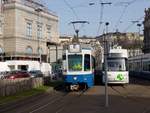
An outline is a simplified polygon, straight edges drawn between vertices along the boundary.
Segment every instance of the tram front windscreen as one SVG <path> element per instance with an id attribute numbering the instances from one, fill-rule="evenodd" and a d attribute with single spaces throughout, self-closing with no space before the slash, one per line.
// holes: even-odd
<path id="1" fill-rule="evenodd" d="M 68 70 L 71 71 L 82 71 L 82 55 L 68 55 Z"/>

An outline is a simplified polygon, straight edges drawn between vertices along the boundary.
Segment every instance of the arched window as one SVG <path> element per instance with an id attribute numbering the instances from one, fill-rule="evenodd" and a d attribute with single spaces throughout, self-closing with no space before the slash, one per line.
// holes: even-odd
<path id="1" fill-rule="evenodd" d="M 3 53 L 4 52 L 1 46 L 0 47 L 0 53 Z"/>
<path id="2" fill-rule="evenodd" d="M 33 52 L 33 50 L 29 45 L 26 49 L 26 53 L 28 54 L 32 54 Z"/>
<path id="3" fill-rule="evenodd" d="M 43 49 L 42 48 L 38 48 L 37 53 L 39 54 L 43 54 Z"/>

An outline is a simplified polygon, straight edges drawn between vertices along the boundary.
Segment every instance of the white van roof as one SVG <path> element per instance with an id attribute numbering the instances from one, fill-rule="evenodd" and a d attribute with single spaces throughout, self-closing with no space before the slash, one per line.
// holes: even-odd
<path id="1" fill-rule="evenodd" d="M 6 62 L 0 62 L 0 72 L 6 71 L 10 71 L 10 70 Z"/>

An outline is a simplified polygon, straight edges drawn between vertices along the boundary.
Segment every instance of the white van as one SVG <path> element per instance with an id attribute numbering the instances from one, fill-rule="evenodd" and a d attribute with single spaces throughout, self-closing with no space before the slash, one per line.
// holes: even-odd
<path id="1" fill-rule="evenodd" d="M 4 78 L 4 77 L 8 71 L 10 71 L 9 67 L 8 67 L 6 62 L 0 62 L 0 79 Z"/>
<path id="2" fill-rule="evenodd" d="M 41 70 L 41 71 L 44 75 L 45 76 L 49 76 L 51 73 L 51 67 L 49 63 L 41 63 L 41 64 L 37 61 L 31 61 L 27 60 L 29 61 L 19 60 L 9 60 L 11 61 L 6 61 L 8 66 L 9 67 L 11 71 L 16 70 L 32 71 L 35 70 Z"/>
<path id="3" fill-rule="evenodd" d="M 48 63 L 42 63 L 41 66 L 41 72 L 46 76 L 50 76 L 52 72 L 52 68 L 50 64 Z"/>

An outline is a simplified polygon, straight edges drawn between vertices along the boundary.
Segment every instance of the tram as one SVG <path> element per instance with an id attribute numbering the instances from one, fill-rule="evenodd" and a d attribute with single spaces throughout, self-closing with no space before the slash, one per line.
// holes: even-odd
<path id="1" fill-rule="evenodd" d="M 107 75 L 108 83 L 113 84 L 125 84 L 129 83 L 129 74 L 127 66 L 128 67 L 127 61 L 128 59 L 128 53 L 126 49 L 118 48 L 114 48 L 116 49 L 110 49 L 109 54 L 108 52 L 107 63 L 108 69 L 107 71 Z M 105 83 L 105 76 L 104 73 L 102 79 L 103 83 Z"/>
<path id="2" fill-rule="evenodd" d="M 146 53 L 148 54 L 143 54 L 136 56 L 130 57 L 128 61 L 129 66 L 130 76 L 133 76 L 142 78 L 146 79 L 150 79 L 149 75 L 150 77 L 150 53 Z"/>
<path id="3" fill-rule="evenodd" d="M 84 46 L 84 47 L 78 44 L 73 44 L 68 46 L 68 49 L 65 50 L 63 54 L 63 73 L 65 85 L 67 90 L 81 90 L 89 88 L 93 86 L 94 84 L 94 62 L 93 51 L 91 47 Z"/>

